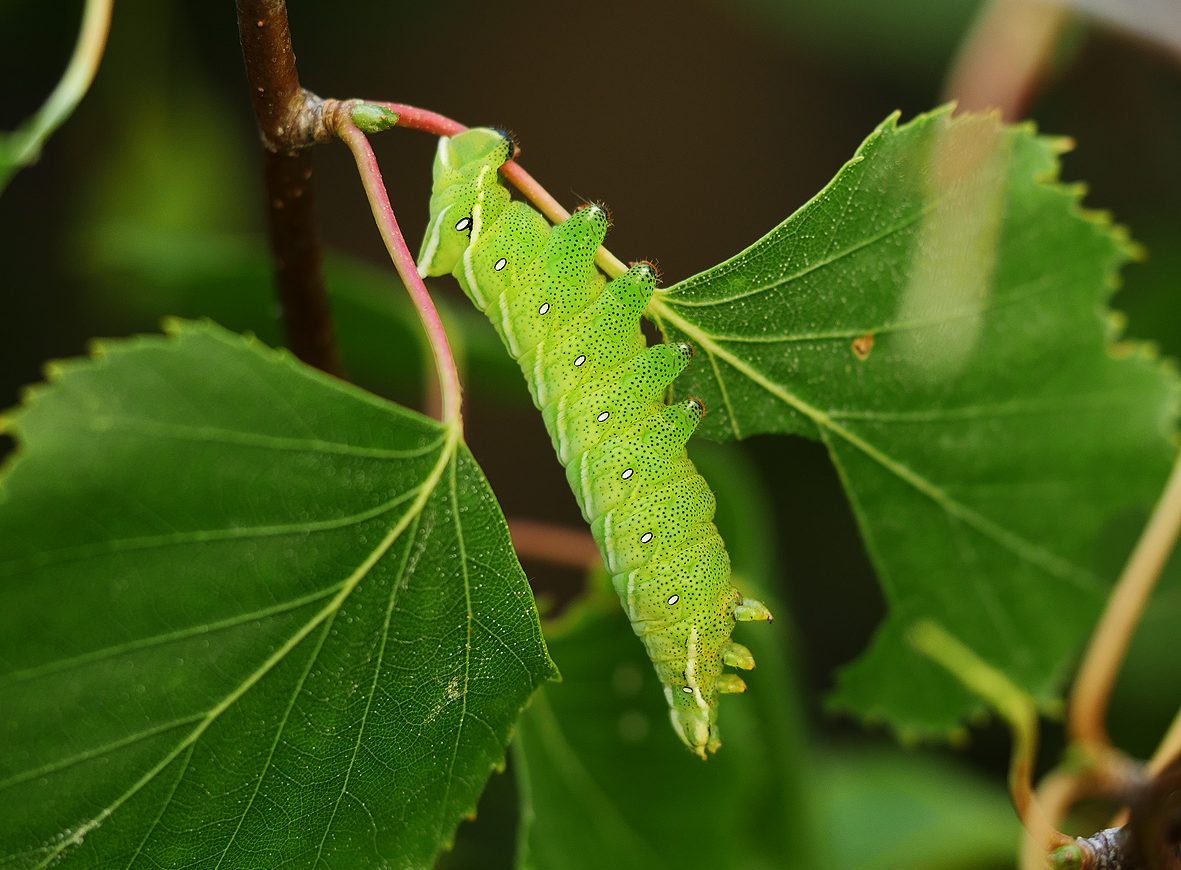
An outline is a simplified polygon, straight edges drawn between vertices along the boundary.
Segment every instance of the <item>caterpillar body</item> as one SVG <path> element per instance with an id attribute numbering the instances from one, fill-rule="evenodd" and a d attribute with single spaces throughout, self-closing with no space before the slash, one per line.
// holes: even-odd
<path id="1" fill-rule="evenodd" d="M 715 497 L 687 455 L 685 445 L 706 410 L 695 398 L 666 405 L 664 392 L 691 360 L 692 349 L 686 344 L 646 344 L 639 321 L 657 283 L 653 267 L 639 262 L 609 283 L 593 261 L 609 225 L 601 207 L 586 206 L 555 227 L 526 203 L 512 201 L 497 172 L 514 154 L 513 142 L 502 132 L 480 127 L 440 140 L 434 164 L 430 216 L 417 267 L 423 277 L 452 273 L 468 296 L 485 313 L 520 366 L 633 627 L 646 647 L 665 692 L 675 732 L 702 759 L 720 746 L 716 719 L 718 694 L 745 691 L 743 680 L 723 667 L 753 668 L 751 652 L 730 638 L 736 622 L 772 618 L 765 605 L 744 597 L 731 585 L 729 556 L 713 521 Z"/>

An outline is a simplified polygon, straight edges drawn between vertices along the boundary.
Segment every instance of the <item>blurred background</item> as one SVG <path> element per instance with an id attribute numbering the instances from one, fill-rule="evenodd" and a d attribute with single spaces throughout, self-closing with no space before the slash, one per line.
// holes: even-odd
<path id="1" fill-rule="evenodd" d="M 1129 267 L 1113 306 L 1126 313 L 1128 333 L 1181 357 L 1181 10 L 1175 2 L 1085 3 L 1085 12 L 1058 20 L 1018 18 L 959 55 L 985 5 L 973 0 L 816 0 L 604 0 L 595 4 L 378 2 L 324 3 L 293 0 L 288 11 L 303 85 L 323 96 L 383 98 L 432 108 L 470 124 L 493 124 L 515 132 L 528 170 L 569 206 L 591 199 L 609 204 L 615 221 L 608 245 L 624 259 L 654 258 L 670 284 L 727 258 L 780 222 L 826 183 L 879 121 L 898 108 L 905 119 L 943 102 L 954 67 L 952 94 L 975 104 L 1023 73 L 1022 48 L 1045 26 L 1046 48 L 1009 111 L 1078 143 L 1064 161 L 1064 178 L 1088 183 L 1088 205 L 1111 211 L 1147 249 L 1146 261 Z M 106 57 L 91 93 L 47 146 L 39 164 L 20 172 L 0 198 L 4 309 L 0 316 L 0 408 L 12 406 L 48 359 L 83 354 L 88 338 L 155 330 L 163 315 L 205 316 L 278 344 L 282 339 L 266 250 L 260 154 L 241 61 L 233 4 L 118 0 Z M 1003 787 L 1008 738 L 999 728 L 983 726 L 961 750 L 899 750 L 889 736 L 824 714 L 823 699 L 836 669 L 859 654 L 882 615 L 883 603 L 836 475 L 819 445 L 796 439 L 756 439 L 741 446 L 741 459 L 764 488 L 779 597 L 787 603 L 804 708 L 817 752 L 834 761 L 815 799 L 872 835 L 858 866 L 891 866 L 879 847 L 911 826 L 945 824 L 947 843 L 961 845 L 983 818 L 999 819 L 997 835 L 974 851 L 975 863 L 935 855 L 925 867 L 1010 867 L 1013 838 Z M 341 146 L 317 148 L 315 194 L 342 351 L 352 380 L 400 402 L 422 408 L 428 375 L 413 319 L 375 231 L 350 157 Z M 509 517 L 582 525 L 558 463 L 539 462 L 528 479 L 517 473 L 526 456 L 550 455 L 549 442 L 517 371 L 450 281 L 435 284 L 467 368 L 467 439 Z M 82 3 L 0 0 L 0 129 L 12 129 L 33 112 L 57 81 L 74 44 Z M 1181 675 L 1174 628 L 1181 613 L 1181 589 L 1174 569 L 1147 617 L 1113 704 L 1115 742 L 1134 754 L 1149 753 L 1175 710 Z M 387 185 L 413 248 L 424 227 L 434 141 L 420 133 L 394 131 L 375 140 Z M 462 826 L 453 866 L 507 866 L 511 859 L 512 781 L 495 776 L 475 824 Z M 540 596 L 565 601 L 582 586 L 577 574 L 526 563 L 526 570 Z M 913 797 L 896 819 L 882 819 L 881 808 L 902 793 Z M 1045 756 L 1051 762 L 1061 741 L 1051 725 Z"/>

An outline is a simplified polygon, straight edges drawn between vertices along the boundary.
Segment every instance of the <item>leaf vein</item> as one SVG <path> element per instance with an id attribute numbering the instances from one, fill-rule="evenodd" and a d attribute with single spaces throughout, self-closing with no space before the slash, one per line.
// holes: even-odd
<path id="1" fill-rule="evenodd" d="M 419 447 L 404 449 L 365 447 L 315 438 L 289 438 L 253 432 L 187 424 L 177 424 L 160 421 L 98 414 L 69 414 L 78 428 L 92 432 L 126 431 L 200 443 L 257 447 L 273 450 L 384 459 L 406 459 L 424 456 L 437 449 L 445 435 Z"/>
<path id="2" fill-rule="evenodd" d="M 458 427 L 449 427 L 438 460 L 422 484 L 410 492 L 417 494 L 413 506 L 395 521 L 385 536 L 346 580 L 339 593 L 272 654 L 253 672 L 203 716 L 195 728 L 155 765 L 147 771 L 118 798 L 74 831 L 70 839 L 64 840 L 51 850 L 39 866 L 48 868 L 69 845 L 81 842 L 84 836 L 98 826 L 149 783 L 186 749 L 195 744 L 220 716 L 261 680 L 317 627 L 339 610 L 343 603 L 400 536 L 407 526 L 422 510 L 454 456 L 459 438 Z"/>
<path id="3" fill-rule="evenodd" d="M 327 597 L 340 588 L 339 583 L 319 591 L 272 607 L 250 612 L 215 622 L 191 626 L 187 628 L 89 652 L 76 656 L 47 663 L 20 671 L 12 672 L 0 678 L 0 686 L 24 681 L 58 673 L 116 656 L 126 652 L 138 651 L 232 628 L 253 621 L 277 616 Z"/>
<path id="4" fill-rule="evenodd" d="M 953 498 L 945 491 L 917 472 L 894 459 L 852 431 L 837 423 L 831 416 L 795 395 L 760 371 L 713 341 L 712 337 L 688 321 L 666 309 L 662 313 L 677 329 L 694 339 L 707 354 L 715 355 L 736 371 L 812 421 L 819 427 L 828 429 L 947 511 L 1017 555 L 1039 566 L 1043 571 L 1088 592 L 1094 591 L 1101 584 L 1097 577 L 1060 556 L 999 525 L 994 521 Z"/>
<path id="5" fill-rule="evenodd" d="M 830 256 L 822 258 L 788 275 L 776 279 L 766 284 L 725 297 L 697 300 L 678 299 L 675 294 L 683 293 L 692 285 L 688 282 L 675 285 L 665 292 L 660 301 L 653 300 L 653 304 L 659 306 L 667 305 L 682 308 L 712 307 L 742 300 L 782 287 L 885 239 L 914 225 L 940 204 L 943 197 L 937 197 L 914 214 Z M 726 265 L 731 268 L 737 268 L 747 257 L 740 255 Z M 706 273 L 715 279 L 719 273 Z"/>
<path id="6" fill-rule="evenodd" d="M 339 530 L 360 524 L 389 512 L 404 502 L 411 500 L 417 492 L 416 487 L 388 501 L 362 512 L 330 519 L 292 524 L 249 526 L 236 526 L 219 529 L 193 530 L 135 538 L 115 539 L 51 551 L 42 551 L 32 556 L 0 562 L 0 577 L 16 575 L 21 569 L 28 570 L 79 559 L 123 553 L 158 549 L 195 543 L 200 544 L 234 540 L 246 540 Z"/>
<path id="7" fill-rule="evenodd" d="M 456 479 L 456 462 L 452 456 L 448 481 L 451 509 L 459 550 L 459 561 L 461 566 L 466 608 L 466 638 L 464 656 L 464 670 L 461 707 L 453 752 L 449 763 L 445 791 L 440 805 L 441 809 L 440 830 L 438 836 L 441 841 L 444 835 L 443 827 L 450 816 L 448 809 L 451 788 L 454 780 L 454 770 L 467 716 L 467 706 L 470 687 L 470 666 L 471 662 L 473 614 L 468 563 L 459 507 Z"/>

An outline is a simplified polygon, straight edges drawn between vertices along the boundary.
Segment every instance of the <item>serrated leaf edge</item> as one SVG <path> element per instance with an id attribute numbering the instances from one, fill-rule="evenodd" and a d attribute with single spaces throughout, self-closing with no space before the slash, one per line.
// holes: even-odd
<path id="1" fill-rule="evenodd" d="M 865 153 L 886 131 L 892 132 L 947 115 L 949 124 L 981 114 L 952 117 L 956 104 L 948 103 L 898 126 L 900 112 L 895 111 L 880 123 L 826 185 L 781 223 L 720 265 L 681 281 L 653 297 L 645 313 L 667 337 L 666 322 L 690 339 L 706 355 L 727 412 L 729 427 L 735 439 L 742 439 L 717 362 L 718 358 L 812 422 L 836 467 L 880 581 L 889 584 L 866 522 L 829 438 L 836 434 L 935 502 L 941 508 L 1047 572 L 1089 593 L 1102 588 L 1103 579 L 1050 551 L 1007 530 L 953 499 L 920 475 L 901 465 L 836 422 L 830 415 L 800 399 L 713 341 L 712 337 L 671 310 L 683 304 L 675 297 L 692 281 L 704 274 L 725 275 L 727 267 L 738 268 L 744 256 L 834 188 L 844 173 L 865 158 Z M 1069 214 L 1100 232 L 1113 244 L 1116 254 L 1106 274 L 1107 293 L 1098 316 L 1104 319 L 1104 352 L 1115 360 L 1134 356 L 1155 364 L 1168 385 L 1169 398 L 1163 405 L 1160 423 L 1162 433 L 1179 441 L 1176 425 L 1181 411 L 1181 383 L 1176 362 L 1162 357 L 1156 344 L 1123 338 L 1123 326 L 1117 311 L 1106 306 L 1121 285 L 1120 268 L 1125 262 L 1143 259 L 1145 249 L 1133 240 L 1125 226 L 1115 223 L 1109 211 L 1083 206 L 1086 184 L 1060 181 L 1061 155 L 1074 148 L 1073 139 L 1039 134 L 1033 121 L 1004 125 L 996 112 L 985 112 L 1001 129 L 1028 134 L 1046 146 L 1051 164 L 1045 172 L 1036 174 L 1030 181 L 1065 196 Z M 903 743 L 917 743 L 930 736 L 930 732 L 896 725 L 886 713 L 860 709 L 832 695 L 825 702 L 826 710 L 852 713 L 868 724 L 886 724 Z M 965 740 L 964 728 L 957 726 L 937 736 L 952 742 Z M 967 715 L 976 718 L 989 715 L 986 705 L 979 701 Z M 1037 698 L 1039 708 L 1045 714 L 1057 709 L 1052 699 Z M 726 304 L 712 299 L 710 304 Z"/>

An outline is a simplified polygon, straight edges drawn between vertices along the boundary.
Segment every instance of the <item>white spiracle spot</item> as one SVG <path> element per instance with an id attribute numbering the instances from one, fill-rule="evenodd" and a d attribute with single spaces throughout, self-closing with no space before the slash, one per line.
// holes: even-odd
<path id="1" fill-rule="evenodd" d="M 460 231 L 464 231 L 471 227 L 472 221 L 470 217 L 465 217 L 456 223 L 455 230 Z"/>
<path id="2" fill-rule="evenodd" d="M 641 536 L 640 542 L 645 544 L 651 541 L 653 537 L 653 533 L 649 532 Z"/>
<path id="3" fill-rule="evenodd" d="M 574 366 L 579 367 L 583 365 L 586 361 L 586 355 L 579 355 L 574 361 Z"/>
<path id="4" fill-rule="evenodd" d="M 669 605 L 675 605 L 679 601 L 679 597 L 677 594 L 673 594 L 668 598 L 667 603 Z"/>
<path id="5" fill-rule="evenodd" d="M 507 259 L 502 257 L 503 258 L 498 259 L 494 265 L 494 270 L 498 272 L 502 270 L 506 267 L 507 263 Z"/>
<path id="6" fill-rule="evenodd" d="M 623 480 L 627 480 L 631 478 L 634 473 L 634 469 L 628 468 L 622 473 L 621 477 Z"/>
<path id="7" fill-rule="evenodd" d="M 596 418 L 598 422 L 603 422 L 609 418 L 609 412 L 605 411 L 601 413 Z"/>
<path id="8" fill-rule="evenodd" d="M 683 688 L 682 686 L 682 692 L 686 694 L 690 694 L 694 693 L 692 688 L 688 686 L 684 686 Z"/>
<path id="9" fill-rule="evenodd" d="M 550 305 L 548 302 L 542 304 L 539 309 L 539 315 L 545 315 L 550 309 Z"/>

